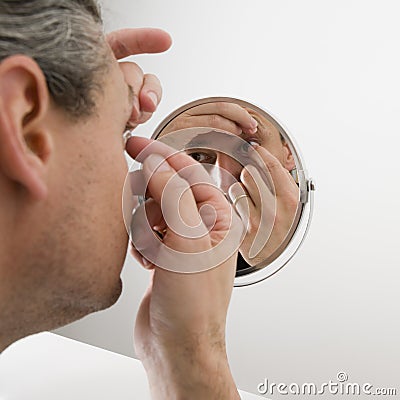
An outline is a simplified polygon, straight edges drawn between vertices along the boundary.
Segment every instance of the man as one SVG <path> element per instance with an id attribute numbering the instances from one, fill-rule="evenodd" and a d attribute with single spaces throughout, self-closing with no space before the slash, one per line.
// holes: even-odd
<path id="1" fill-rule="evenodd" d="M 135 63 L 117 63 L 117 59 L 133 54 L 166 51 L 170 45 L 170 37 L 164 31 L 147 29 L 117 31 L 104 39 L 98 9 L 94 0 L 8 0 L 0 2 L 0 341 L 0 352 L 22 337 L 38 332 L 52 329 L 112 305 L 121 293 L 120 273 L 126 253 L 127 239 L 121 212 L 121 192 L 127 170 L 122 135 L 127 126 L 132 128 L 148 119 L 160 101 L 161 89 L 156 77 L 144 74 Z M 239 399 L 227 361 L 225 347 L 225 322 L 235 271 L 235 257 L 231 257 L 216 268 L 197 274 L 179 274 L 162 269 L 141 260 L 152 272 L 151 282 L 138 313 L 135 331 L 135 348 L 147 371 L 153 399 Z M 221 211 L 213 231 L 199 239 L 186 239 L 171 231 L 166 234 L 167 244 L 180 251 L 202 251 L 211 249 L 228 228 L 223 217 L 231 210 L 219 190 L 207 188 L 201 191 L 189 190 L 183 201 L 186 223 L 195 225 L 202 221 L 198 211 L 202 202 L 213 205 Z M 149 178 L 149 196 L 157 207 L 167 181 L 184 167 L 197 164 L 193 159 L 185 155 L 170 157 L 166 148 L 152 148 L 152 154 L 142 155 L 150 141 L 142 138 L 131 138 L 128 143 L 129 154 L 140 159 Z"/>

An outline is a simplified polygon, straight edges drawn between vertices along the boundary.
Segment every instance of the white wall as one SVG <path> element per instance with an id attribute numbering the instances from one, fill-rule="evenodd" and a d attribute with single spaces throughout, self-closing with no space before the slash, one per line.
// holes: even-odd
<path id="1" fill-rule="evenodd" d="M 225 95 L 244 98 L 264 107 L 280 119 L 297 139 L 309 170 L 317 184 L 314 218 L 309 236 L 297 256 L 277 275 L 258 285 L 234 290 L 228 325 L 228 348 L 233 371 L 240 388 L 253 392 L 264 378 L 277 382 L 319 382 L 334 379 L 339 371 L 345 371 L 353 382 L 368 382 L 381 387 L 398 385 L 398 367 L 400 356 L 399 290 L 400 264 L 399 250 L 400 198 L 398 147 L 400 143 L 400 25 L 398 21 L 400 6 L 398 1 L 337 0 L 333 1 L 307 0 L 186 1 L 103 0 L 107 29 L 131 26 L 152 26 L 164 28 L 173 35 L 174 45 L 165 55 L 139 56 L 134 59 L 147 71 L 157 73 L 164 85 L 164 100 L 153 120 L 139 130 L 140 134 L 150 136 L 157 123 L 174 108 L 192 99 L 212 95 Z M 146 286 L 147 274 L 129 257 L 124 270 L 124 293 L 118 304 L 109 310 L 87 318 L 64 329 L 64 334 L 125 354 L 132 354 L 132 329 L 139 300 Z"/>

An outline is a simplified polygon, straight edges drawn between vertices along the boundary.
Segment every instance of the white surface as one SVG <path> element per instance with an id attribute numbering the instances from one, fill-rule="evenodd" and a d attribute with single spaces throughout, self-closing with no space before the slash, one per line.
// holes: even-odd
<path id="1" fill-rule="evenodd" d="M 137 360 L 120 355 L 84 344 L 50 333 L 42 333 L 22 340 L 9 347 L 0 357 L 0 400 L 63 400 L 80 399 L 103 400 L 130 400 L 135 399 L 150 400 L 150 396 L 145 371 L 141 363 Z M 260 398 L 251 394 L 240 392 L 242 400 L 250 400 Z"/>
<path id="2" fill-rule="evenodd" d="M 314 218 L 309 235 L 300 251 L 290 263 L 270 280 L 252 287 L 235 289 L 228 322 L 228 348 L 233 372 L 239 387 L 254 392 L 265 377 L 276 382 L 324 382 L 335 377 L 339 371 L 346 371 L 352 381 L 370 382 L 376 386 L 392 387 L 398 384 L 398 367 L 400 363 L 400 292 L 398 288 L 400 277 L 399 234 L 400 218 L 399 150 L 400 146 L 400 23 L 400 2 L 396 0 L 239 0 L 152 0 L 103 0 L 108 29 L 130 26 L 153 26 L 166 28 L 175 40 L 172 49 L 165 55 L 141 56 L 134 58 L 146 72 L 155 72 L 164 86 L 164 99 L 153 120 L 138 130 L 140 134 L 150 136 L 153 129 L 162 118 L 176 107 L 195 98 L 211 95 L 229 95 L 244 98 L 265 107 L 280 119 L 294 135 L 302 151 L 309 171 L 316 181 Z M 87 318 L 65 329 L 63 333 L 126 354 L 132 354 L 131 336 L 137 307 L 147 284 L 147 274 L 129 257 L 123 275 L 125 291 L 119 303 L 108 311 Z"/>

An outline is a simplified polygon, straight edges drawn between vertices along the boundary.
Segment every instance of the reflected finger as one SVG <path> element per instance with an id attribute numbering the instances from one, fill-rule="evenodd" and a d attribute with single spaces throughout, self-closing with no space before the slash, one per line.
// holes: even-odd
<path id="1" fill-rule="evenodd" d="M 249 112 L 242 107 L 236 104 L 225 102 L 215 102 L 201 105 L 194 108 L 190 110 L 191 115 L 206 114 L 212 114 L 219 115 L 234 122 L 238 125 L 244 130 L 248 133 L 255 133 L 257 129 L 258 123 L 250 114 Z"/>
<path id="2" fill-rule="evenodd" d="M 276 200 L 275 196 L 269 189 L 257 168 L 252 165 L 248 165 L 243 169 L 240 177 L 243 184 L 247 191 L 250 195 L 256 209 L 260 211 L 262 207 L 266 207 L 269 209 L 275 208 L 275 204 Z"/>
<path id="3" fill-rule="evenodd" d="M 197 115 L 188 115 L 177 118 L 164 129 L 163 133 L 167 133 L 182 129 L 194 127 L 210 127 L 215 129 L 219 129 L 225 131 L 238 135 L 242 134 L 242 129 L 235 122 L 228 119 L 222 116 L 214 114 L 203 114 Z"/>
<path id="4" fill-rule="evenodd" d="M 252 201 L 249 195 L 242 184 L 238 182 L 236 182 L 230 186 L 228 190 L 228 195 L 232 203 L 232 205 L 237 211 L 247 230 L 249 229 L 249 224 L 251 216 L 255 214 L 256 210 Z"/>
<path id="5" fill-rule="evenodd" d="M 289 191 L 292 195 L 294 189 L 298 190 L 296 183 L 288 170 L 284 168 L 280 161 L 267 150 L 263 147 L 258 145 L 254 148 L 261 157 L 267 168 L 272 178 L 274 184 L 274 188 L 277 196 L 286 196 Z"/>

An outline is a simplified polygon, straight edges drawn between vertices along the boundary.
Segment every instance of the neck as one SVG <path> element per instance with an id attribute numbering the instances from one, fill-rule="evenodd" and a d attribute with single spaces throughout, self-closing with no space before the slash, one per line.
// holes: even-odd
<path id="1" fill-rule="evenodd" d="M 0 353 L 17 340 L 24 336 L 18 334 L 18 329 L 14 326 L 19 311 L 15 309 L 15 301 L 19 299 L 15 292 L 16 283 L 13 276 L 19 263 L 18 257 L 23 247 L 23 241 L 16 230 L 18 223 L 18 209 L 20 202 L 16 192 L 15 185 L 6 182 L 0 174 L 0 193 L 2 194 L 0 198 Z"/>
<path id="2" fill-rule="evenodd" d="M 4 264 L 0 264 L 0 353 L 17 340 L 23 336 L 19 336 L 14 332 L 13 321 L 15 321 L 17 317 L 14 312 L 14 308 L 12 305 L 12 300 L 7 287 L 4 287 L 7 280 L 3 277 L 7 275 L 2 273 Z"/>
<path id="3" fill-rule="evenodd" d="M 0 334 L 0 354 L 8 347 L 14 342 L 17 340 L 12 340 L 9 338 L 3 338 Z"/>

